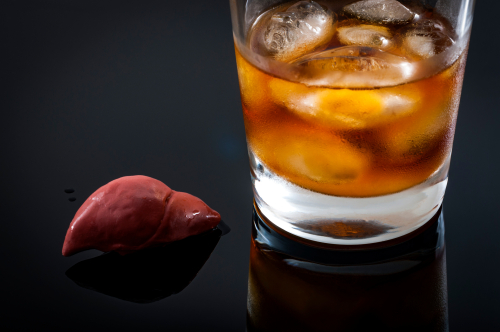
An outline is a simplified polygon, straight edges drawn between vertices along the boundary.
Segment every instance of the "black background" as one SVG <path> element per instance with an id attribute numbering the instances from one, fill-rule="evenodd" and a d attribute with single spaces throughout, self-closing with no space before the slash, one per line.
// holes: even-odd
<path id="1" fill-rule="evenodd" d="M 2 217 L 0 237 L 1 245 L 2 330 L 15 331 L 213 331 L 244 331 L 252 197 L 233 45 L 228 1 L 125 1 L 83 0 L 3 1 L 0 6 L 1 83 L 1 187 Z M 174 189 L 195 194 L 220 213 L 233 232 L 223 237 L 196 279 L 181 293 L 151 304 L 133 304 L 81 288 L 65 277 L 65 271 L 78 261 L 99 254 L 93 250 L 66 259 L 60 255 L 66 229 L 79 205 L 98 187 L 119 176 L 142 174 L 159 179 Z M 452 331 L 500 331 L 500 236 L 498 152 L 500 109 L 498 47 L 498 2 L 478 1 L 476 10 L 455 140 L 449 183 L 444 205 L 446 229 L 450 326 Z M 72 196 L 63 192 L 68 186 L 77 190 Z M 78 199 L 72 203 L 67 199 L 74 196 Z"/>

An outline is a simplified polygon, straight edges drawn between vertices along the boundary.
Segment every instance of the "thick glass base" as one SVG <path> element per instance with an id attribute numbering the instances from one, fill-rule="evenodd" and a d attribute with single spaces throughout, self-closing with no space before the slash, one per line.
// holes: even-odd
<path id="1" fill-rule="evenodd" d="M 301 238 L 316 242 L 339 245 L 360 245 L 376 243 L 391 240 L 411 233 L 426 223 L 438 210 L 442 203 L 447 183 L 447 174 L 449 167 L 449 158 L 440 169 L 424 182 L 409 189 L 394 194 L 365 198 L 338 197 L 314 192 L 295 185 L 276 175 L 270 170 L 254 155 L 250 152 L 252 175 L 252 181 L 257 209 L 270 222 L 286 232 Z"/>

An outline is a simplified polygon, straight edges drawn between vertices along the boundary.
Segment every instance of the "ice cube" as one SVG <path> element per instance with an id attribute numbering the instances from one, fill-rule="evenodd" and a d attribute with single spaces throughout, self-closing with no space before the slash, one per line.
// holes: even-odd
<path id="1" fill-rule="evenodd" d="M 416 59 L 416 60 L 429 58 L 441 52 L 445 49 L 453 44 L 454 42 L 447 34 L 446 30 L 439 22 L 431 20 L 425 19 L 412 24 L 404 29 L 402 33 L 403 37 L 402 42 L 402 48 L 405 54 L 411 58 Z"/>
<path id="2" fill-rule="evenodd" d="M 414 99 L 415 103 L 414 111 L 406 117 L 402 118 L 392 125 L 383 127 L 377 132 L 378 140 L 382 147 L 381 151 L 386 155 L 388 162 L 400 164 L 415 164 L 423 158 L 436 157 L 437 149 L 445 148 L 447 140 L 453 138 L 452 132 L 455 113 L 449 108 L 450 102 L 448 96 L 452 94 L 450 80 L 446 80 L 441 74 L 425 80 L 390 88 L 390 92 L 395 93 L 399 96 Z"/>
<path id="3" fill-rule="evenodd" d="M 308 85 L 319 86 L 326 86 L 338 88 L 369 88 L 375 86 L 383 86 L 400 84 L 404 82 L 414 74 L 414 66 L 404 57 L 392 54 L 375 48 L 360 46 L 346 46 L 304 56 L 294 61 L 297 71 L 296 75 L 301 81 Z"/>
<path id="4" fill-rule="evenodd" d="M 429 58 L 435 55 L 435 50 L 434 43 L 432 38 L 428 36 L 414 35 L 409 35 L 403 39 L 402 45 L 405 52 L 415 58 L 422 58 L 424 59 Z"/>
<path id="5" fill-rule="evenodd" d="M 407 115 L 414 111 L 417 99 L 415 91 L 414 91 L 409 95 L 396 94 L 388 92 L 380 94 L 383 99 L 384 111 L 383 113 L 384 117 L 397 117 L 399 118 Z M 379 122 L 384 122 L 381 117 Z M 386 122 L 388 122 L 386 118 Z"/>
<path id="6" fill-rule="evenodd" d="M 388 68 L 390 64 L 385 60 L 380 51 L 369 47 L 361 47 L 356 46 L 352 47 L 346 47 L 329 50 L 323 52 L 300 58 L 294 62 L 301 66 L 305 67 L 314 72 L 325 72 L 335 70 L 354 72 L 376 71 L 382 69 Z"/>
<path id="7" fill-rule="evenodd" d="M 261 131 L 258 136 L 252 137 L 249 141 L 252 151 L 274 172 L 285 178 L 289 181 L 298 185 L 315 191 L 326 192 L 330 190 L 338 190 L 338 185 L 344 185 L 355 182 L 369 167 L 370 156 L 344 140 L 330 133 L 319 130 L 299 130 L 294 126 L 284 125 L 275 127 L 271 130 Z"/>
<path id="8" fill-rule="evenodd" d="M 273 79 L 268 82 L 275 104 L 282 105 L 295 114 L 307 121 L 328 129 L 343 130 L 373 128 L 391 123 L 414 112 L 418 103 L 421 99 L 419 91 L 402 86 L 385 89 L 354 90 L 350 89 L 335 89 L 308 87 L 304 85 L 279 79 Z"/>
<path id="9" fill-rule="evenodd" d="M 330 59 L 320 59 L 313 61 L 308 62 L 307 65 L 310 69 L 314 69 L 319 71 L 326 70 L 336 70 L 344 72 L 368 72 L 377 71 L 388 67 L 388 64 L 384 60 L 368 57 L 342 56 L 337 57 L 333 57 Z"/>
<path id="10" fill-rule="evenodd" d="M 438 107 L 428 110 L 424 110 L 420 109 L 412 115 L 411 121 L 403 121 L 393 126 L 388 126 L 378 133 L 379 137 L 378 140 L 382 143 L 386 157 L 394 163 L 414 163 L 426 156 L 434 150 L 434 153 L 438 153 L 436 149 L 441 145 L 440 149 L 446 148 L 446 141 L 453 136 L 454 127 L 449 125 L 452 121 L 450 117 Z"/>
<path id="11" fill-rule="evenodd" d="M 391 40 L 391 34 L 387 28 L 379 26 L 371 25 L 359 25 L 355 26 L 350 26 L 338 28 L 338 37 L 341 43 L 345 45 L 353 45 L 366 46 L 378 48 L 382 49 L 386 49 L 390 47 L 392 43 Z"/>
<path id="12" fill-rule="evenodd" d="M 334 32 L 334 15 L 329 9 L 325 9 L 320 5 L 313 1 L 300 1 L 289 7 L 286 11 L 277 13 L 272 16 L 264 35 L 264 43 L 269 52 L 278 60 L 288 62 L 305 54 L 319 48 L 329 42 Z"/>
<path id="13" fill-rule="evenodd" d="M 395 0 L 362 0 L 346 6 L 343 9 L 343 13 L 347 16 L 356 18 L 363 21 L 382 24 L 395 24 L 393 25 L 405 24 L 409 22 L 414 18 L 415 14 L 410 10 L 399 2 Z"/>

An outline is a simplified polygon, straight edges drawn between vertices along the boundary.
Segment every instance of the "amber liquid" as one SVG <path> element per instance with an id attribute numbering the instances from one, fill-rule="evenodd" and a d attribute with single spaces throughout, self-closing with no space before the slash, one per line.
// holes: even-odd
<path id="1" fill-rule="evenodd" d="M 329 195 L 353 197 L 368 197 L 389 194 L 401 191 L 423 182 L 440 169 L 448 159 L 451 152 L 466 57 L 464 52 L 453 64 L 426 78 L 416 80 L 408 79 L 405 83 L 394 86 L 376 86 L 360 89 L 310 86 L 299 81 L 295 82 L 278 77 L 258 68 L 243 56 L 236 45 L 236 55 L 246 133 L 249 148 L 272 172 L 292 183 L 315 192 Z M 398 55 L 405 55 L 405 50 L 394 41 L 394 46 L 387 52 Z M 330 66 L 321 61 L 308 64 L 312 71 Z M 352 19 L 338 20 L 339 27 L 362 23 Z M 327 47 L 332 48 L 341 46 L 336 33 Z M 421 17 L 444 21 L 430 12 Z M 397 40 L 399 30 L 389 27 L 394 39 Z M 408 56 L 409 62 L 418 60 Z M 252 44 L 252 31 L 248 42 Z"/>

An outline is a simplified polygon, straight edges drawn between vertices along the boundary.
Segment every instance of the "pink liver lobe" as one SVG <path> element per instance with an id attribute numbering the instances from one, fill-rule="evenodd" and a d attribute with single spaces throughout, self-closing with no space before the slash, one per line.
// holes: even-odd
<path id="1" fill-rule="evenodd" d="M 103 251 L 117 251 L 121 253 L 126 253 L 171 242 L 212 229 L 220 222 L 220 215 L 198 198 L 189 194 L 174 191 L 160 181 L 146 176 L 128 176 L 114 180 L 95 191 L 83 204 L 77 212 L 71 223 L 66 235 L 62 252 L 64 256 L 70 256 L 78 252 L 89 249 L 97 249 Z"/>

